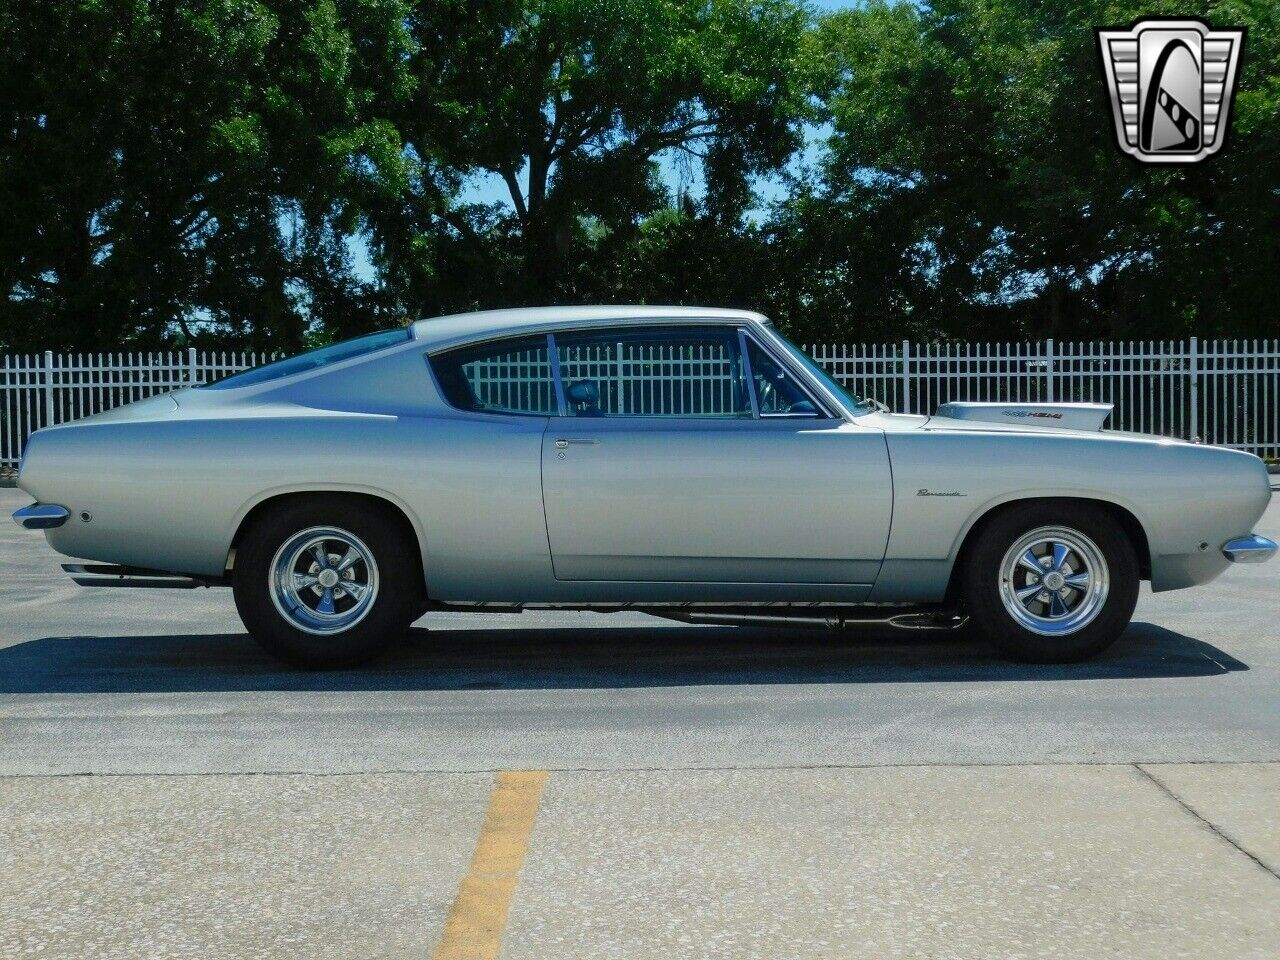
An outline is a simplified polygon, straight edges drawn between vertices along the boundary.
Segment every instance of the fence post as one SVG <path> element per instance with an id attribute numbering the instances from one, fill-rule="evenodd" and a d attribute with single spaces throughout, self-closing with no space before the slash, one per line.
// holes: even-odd
<path id="1" fill-rule="evenodd" d="M 908 414 L 912 413 L 911 406 L 910 387 L 911 383 L 910 372 L 910 340 L 902 340 L 902 380 L 903 402 L 903 412 Z"/>
<path id="2" fill-rule="evenodd" d="M 187 382 L 190 387 L 196 385 L 197 371 L 197 352 L 195 347 L 189 347 L 187 358 Z"/>
<path id="3" fill-rule="evenodd" d="M 54 371 L 54 358 L 52 350 L 45 350 L 44 355 L 43 385 L 44 411 L 44 421 L 43 426 L 51 426 L 54 422 L 54 395 L 53 391 L 54 385 L 53 381 Z"/>
<path id="4" fill-rule="evenodd" d="M 1046 400 L 1051 403 L 1055 401 L 1055 361 L 1054 340 L 1050 338 L 1046 340 L 1045 350 L 1046 370 Z"/>
<path id="5" fill-rule="evenodd" d="M 615 363 L 615 370 L 618 386 L 617 393 L 618 413 L 623 416 L 626 412 L 625 389 L 626 386 L 623 377 L 623 342 L 616 342 L 617 353 Z"/>
<path id="6" fill-rule="evenodd" d="M 1199 415 L 1198 411 L 1199 391 L 1199 366 L 1198 337 L 1192 336 L 1189 342 L 1189 362 L 1188 366 L 1190 381 L 1190 402 L 1189 439 L 1193 441 L 1198 440 L 1198 425 Z"/>

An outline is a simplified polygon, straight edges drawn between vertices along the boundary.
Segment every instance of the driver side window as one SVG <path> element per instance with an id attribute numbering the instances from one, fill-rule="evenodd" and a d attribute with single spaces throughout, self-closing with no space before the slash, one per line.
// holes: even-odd
<path id="1" fill-rule="evenodd" d="M 793 416 L 814 417 L 819 415 L 818 409 L 805 391 L 785 369 L 748 337 L 747 342 L 747 351 L 760 417 L 776 417 Z"/>
<path id="2" fill-rule="evenodd" d="M 558 362 L 569 417 L 611 417 L 720 418 L 751 419 L 752 413 L 736 328 L 728 327 L 662 327 L 628 328 L 557 336 Z"/>

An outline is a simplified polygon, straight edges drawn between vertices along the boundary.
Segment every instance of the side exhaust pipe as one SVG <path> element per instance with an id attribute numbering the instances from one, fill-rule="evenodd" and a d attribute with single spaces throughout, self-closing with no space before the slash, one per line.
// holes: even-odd
<path id="1" fill-rule="evenodd" d="M 836 630 L 861 627 L 882 626 L 905 630 L 929 630 L 948 631 L 962 627 L 968 618 L 950 611 L 927 611 L 901 612 L 887 616 L 861 616 L 842 614 L 815 615 L 778 613 L 746 613 L 703 611 L 680 609 L 648 608 L 641 612 L 683 623 L 731 626 L 792 626 L 815 627 Z"/>
<path id="2" fill-rule="evenodd" d="M 145 588 L 190 589 L 202 586 L 213 586 L 215 582 L 190 576 L 163 571 L 109 564 L 62 564 L 62 568 L 68 573 L 76 584 L 88 587 L 122 587 Z"/>

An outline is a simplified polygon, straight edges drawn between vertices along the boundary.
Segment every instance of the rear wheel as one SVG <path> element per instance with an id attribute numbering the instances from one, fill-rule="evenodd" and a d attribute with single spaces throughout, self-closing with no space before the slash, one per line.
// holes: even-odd
<path id="1" fill-rule="evenodd" d="M 411 543 L 390 513 L 360 498 L 334 495 L 290 501 L 256 519 L 239 546 L 232 578 L 237 610 L 250 633 L 269 652 L 296 665 L 316 669 L 337 669 L 370 661 L 405 634 L 418 609 L 421 586 Z"/>
<path id="2" fill-rule="evenodd" d="M 1101 508 L 1070 502 L 1041 501 L 1009 507 L 983 526 L 961 562 L 961 586 L 974 635 L 983 636 L 1014 659 L 1038 662 L 1069 662 L 1090 658 L 1110 646 L 1129 624 L 1138 596 L 1139 570 L 1135 548 L 1120 525 Z"/>

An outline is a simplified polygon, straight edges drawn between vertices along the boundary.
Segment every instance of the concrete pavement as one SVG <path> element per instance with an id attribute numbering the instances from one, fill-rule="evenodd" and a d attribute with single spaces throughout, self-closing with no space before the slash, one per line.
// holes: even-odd
<path id="1" fill-rule="evenodd" d="M 1280 896 L 1274 814 L 1280 792 L 1280 764 L 861 768 L 857 769 L 551 772 L 511 870 L 509 902 L 488 904 L 472 849 L 485 843 L 491 775 L 457 773 L 344 775 L 33 777 L 0 779 L 0 957 L 249 957 L 253 958 L 476 957 L 531 958 L 974 958 L 1273 958 L 1280 953 Z M 446 937 L 447 922 L 466 936 Z"/>
<path id="2" fill-rule="evenodd" d="M 1238 568 L 1204 589 L 1141 598 L 1134 627 L 1101 661 L 1057 668 L 1003 664 L 979 647 L 916 634 L 851 635 L 675 626 L 635 615 L 434 615 L 421 621 L 409 645 L 375 670 L 330 674 L 289 673 L 259 654 L 244 635 L 226 591 L 86 591 L 65 581 L 43 539 L 0 522 L 0 957 L 586 957 L 1275 958 L 1280 945 L 1280 564 Z M 504 790 L 504 771 L 548 771 L 536 792 Z M 1272 507 L 1258 531 L 1280 538 L 1280 508 Z M 20 492 L 0 490 L 0 512 L 26 502 Z"/>

